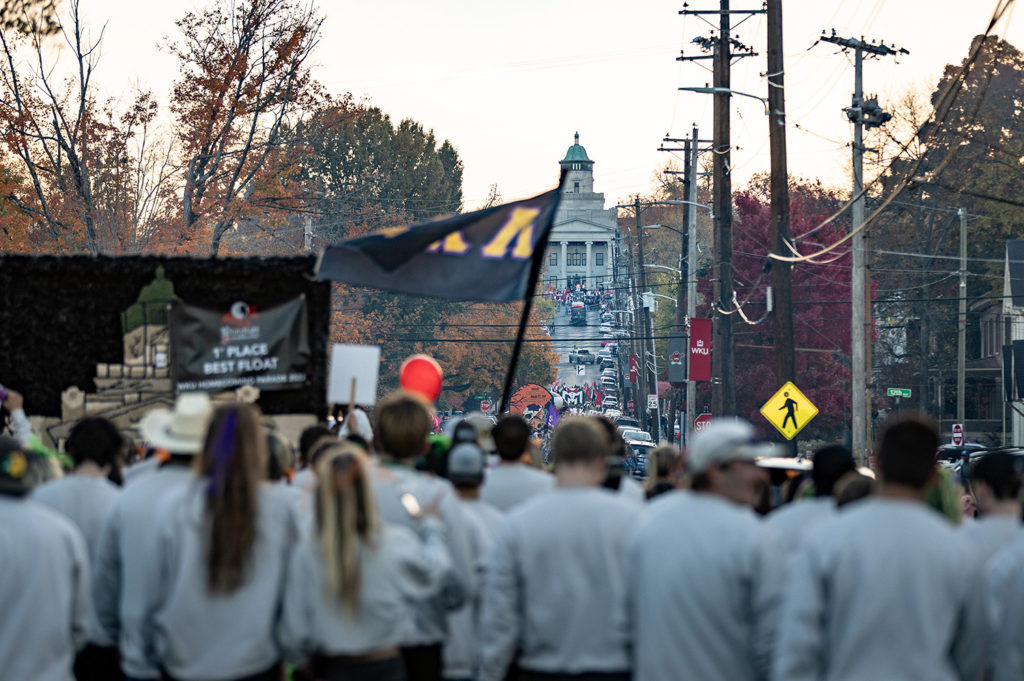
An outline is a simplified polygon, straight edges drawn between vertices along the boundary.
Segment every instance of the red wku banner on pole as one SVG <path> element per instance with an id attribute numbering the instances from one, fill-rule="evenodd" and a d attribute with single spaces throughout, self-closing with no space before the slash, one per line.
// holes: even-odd
<path id="1" fill-rule="evenodd" d="M 711 318 L 690 318 L 689 379 L 693 381 L 709 381 L 711 377 Z"/>
<path id="2" fill-rule="evenodd" d="M 636 384 L 638 380 L 638 357 L 634 355 L 630 356 L 629 365 L 629 378 L 630 382 Z"/>

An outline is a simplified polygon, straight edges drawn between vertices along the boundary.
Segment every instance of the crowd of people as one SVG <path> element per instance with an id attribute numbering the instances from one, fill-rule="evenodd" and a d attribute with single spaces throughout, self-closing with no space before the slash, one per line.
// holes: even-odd
<path id="1" fill-rule="evenodd" d="M 28 443 L 32 430 L 15 392 L 3 404 L 11 413 L 12 436 L 0 436 L 0 624 L 0 678 L 45 681 L 111 679 L 179 681 L 342 681 L 626 681 L 975 680 L 1024 679 L 1024 534 L 1021 528 L 1021 471 L 1013 455 L 990 454 L 970 472 L 978 517 L 957 525 L 927 503 L 942 476 L 937 464 L 938 430 L 921 416 L 904 416 L 887 423 L 876 445 L 878 480 L 863 477 L 846 448 L 831 445 L 815 452 L 812 472 L 787 503 L 764 514 L 769 475 L 756 461 L 770 450 L 744 420 L 718 419 L 695 436 L 685 454 L 665 445 L 652 452 L 646 492 L 615 463 L 624 446 L 613 422 L 599 417 L 564 417 L 551 437 L 551 471 L 537 465 L 529 425 L 514 413 L 490 422 L 467 418 L 446 436 L 434 435 L 431 406 L 415 394 L 400 391 L 381 399 L 370 414 L 308 428 L 294 449 L 249 404 L 213 404 L 205 394 L 182 394 L 173 408 L 148 413 L 137 430 L 148 456 L 124 466 L 128 437 L 103 418 L 83 418 L 67 440 L 65 470 Z"/>

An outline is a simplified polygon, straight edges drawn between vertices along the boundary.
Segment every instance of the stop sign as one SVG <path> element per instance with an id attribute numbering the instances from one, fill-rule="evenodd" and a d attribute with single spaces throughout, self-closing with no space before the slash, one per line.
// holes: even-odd
<path id="1" fill-rule="evenodd" d="M 480 404 L 480 410 L 485 413 L 489 413 L 492 407 L 492 403 L 488 400 L 482 400 Z"/>
<path id="2" fill-rule="evenodd" d="M 632 412 L 635 408 L 635 404 L 634 400 L 631 399 L 627 401 L 627 410 Z"/>
<path id="3" fill-rule="evenodd" d="M 710 413 L 705 412 L 701 414 L 695 419 L 694 424 L 694 432 L 700 432 L 705 429 L 710 422 L 712 417 Z"/>
<path id="4" fill-rule="evenodd" d="M 955 446 L 961 446 L 964 444 L 963 425 L 958 423 L 953 425 L 952 434 L 952 444 Z"/>

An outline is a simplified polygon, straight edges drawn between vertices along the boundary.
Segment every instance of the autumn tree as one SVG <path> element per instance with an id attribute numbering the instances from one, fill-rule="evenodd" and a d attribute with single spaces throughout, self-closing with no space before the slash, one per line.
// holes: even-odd
<path id="1" fill-rule="evenodd" d="M 830 439 L 842 437 L 849 419 L 850 268 L 849 255 L 824 264 L 801 263 L 794 267 L 792 274 L 796 373 L 799 387 L 820 410 L 800 437 Z M 767 288 L 770 284 L 770 195 L 767 176 L 756 176 L 745 189 L 735 193 L 734 250 L 735 290 L 741 309 L 735 313 L 736 366 L 744 368 L 737 379 L 738 413 L 768 431 L 772 431 L 759 412 L 761 406 L 782 384 L 775 375 L 773 351 L 775 339 L 766 304 Z M 808 234 L 843 203 L 837 192 L 810 181 L 790 179 L 791 232 L 796 236 Z M 829 244 L 849 231 L 849 220 L 838 220 L 815 232 L 809 239 Z M 706 275 L 698 282 L 702 292 L 710 302 L 711 283 Z M 711 316 L 712 311 L 702 304 L 698 308 L 700 316 Z"/>
<path id="2" fill-rule="evenodd" d="M 0 29 L 14 32 L 29 36 L 40 36 L 53 35 L 61 29 L 54 0 L 4 0 L 0 5 Z"/>
<path id="3" fill-rule="evenodd" d="M 0 28 L 0 134 L 13 173 L 24 180 L 21 186 L 5 195 L 10 205 L 26 218 L 14 247 L 24 250 L 65 252 L 116 253 L 137 251 L 151 233 L 158 201 L 157 189 L 171 173 L 166 162 L 158 169 L 153 160 L 168 153 L 154 150 L 151 128 L 158 109 L 149 92 L 137 93 L 125 108 L 110 100 L 99 102 L 93 82 L 103 33 L 92 39 L 83 28 L 78 0 L 71 1 L 69 17 L 58 30 L 70 50 L 70 63 L 51 62 L 42 37 Z"/>
<path id="4" fill-rule="evenodd" d="M 174 85 L 171 106 L 184 165 L 181 214 L 180 244 L 207 244 L 209 254 L 217 255 L 226 230 L 250 215 L 296 208 L 294 202 L 278 193 L 273 179 L 290 173 L 297 160 L 293 154 L 281 153 L 296 130 L 299 117 L 313 109 L 320 97 L 320 89 L 311 76 L 308 60 L 318 41 L 323 18 L 312 7 L 297 0 L 222 0 L 200 12 L 190 12 L 176 22 L 182 36 L 169 49 L 178 60 L 181 75 Z"/>

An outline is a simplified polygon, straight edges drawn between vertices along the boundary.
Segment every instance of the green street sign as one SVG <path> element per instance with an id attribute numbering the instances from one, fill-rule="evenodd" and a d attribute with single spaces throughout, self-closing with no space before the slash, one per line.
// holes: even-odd
<path id="1" fill-rule="evenodd" d="M 897 388 L 887 388 L 887 396 L 890 397 L 911 398 L 911 389 Z"/>

